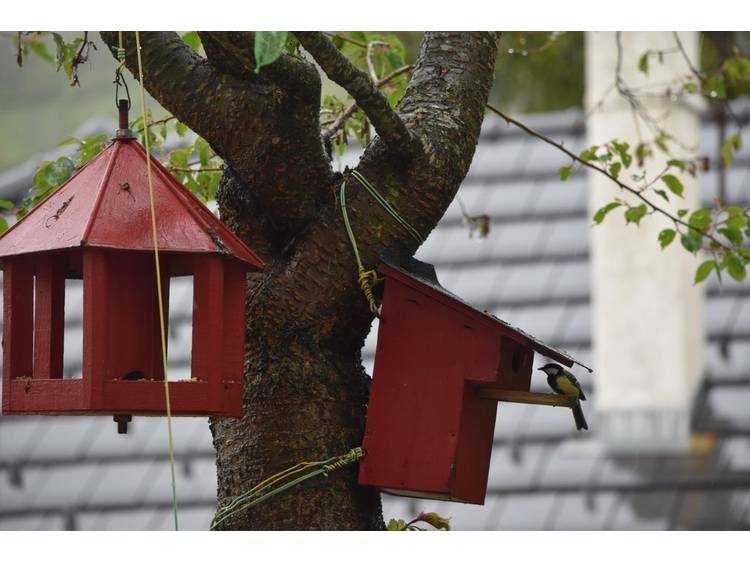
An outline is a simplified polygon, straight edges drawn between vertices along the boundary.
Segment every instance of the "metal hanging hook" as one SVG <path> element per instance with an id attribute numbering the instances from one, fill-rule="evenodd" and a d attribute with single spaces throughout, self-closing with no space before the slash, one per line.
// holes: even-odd
<path id="1" fill-rule="evenodd" d="M 119 108 L 120 106 L 120 100 L 119 91 L 121 86 L 124 87 L 126 95 L 126 100 L 122 100 L 127 102 L 127 109 L 129 110 L 131 107 L 131 99 L 129 89 L 124 77 L 122 73 L 122 64 L 120 64 L 115 72 L 115 78 L 113 82 L 116 86 L 115 91 L 115 106 Z"/>

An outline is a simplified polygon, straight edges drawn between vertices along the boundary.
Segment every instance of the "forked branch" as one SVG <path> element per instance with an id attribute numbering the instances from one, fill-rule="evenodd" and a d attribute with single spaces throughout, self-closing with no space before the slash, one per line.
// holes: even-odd
<path id="1" fill-rule="evenodd" d="M 419 145 L 417 140 L 409 131 L 400 117 L 379 90 L 368 74 L 360 70 L 347 59 L 322 32 L 294 32 L 302 45 L 313 57 L 329 78 L 344 88 L 354 99 L 359 107 L 364 111 L 380 137 L 389 147 L 407 155 L 414 153 Z"/>

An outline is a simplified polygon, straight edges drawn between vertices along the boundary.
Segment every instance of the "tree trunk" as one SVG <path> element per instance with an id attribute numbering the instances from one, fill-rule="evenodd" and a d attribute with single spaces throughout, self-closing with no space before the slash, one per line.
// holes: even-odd
<path id="1" fill-rule="evenodd" d="M 323 154 L 318 117 L 320 84 L 313 66 L 304 60 L 286 56 L 256 75 L 247 47 L 253 35 L 243 32 L 201 33 L 208 59 L 199 58 L 172 33 L 144 33 L 145 86 L 169 110 L 207 140 L 228 165 L 217 196 L 222 218 L 268 264 L 265 272 L 248 275 L 245 381 L 245 414 L 241 419 L 213 418 L 210 423 L 217 455 L 218 498 L 220 507 L 274 473 L 304 461 L 317 461 L 343 454 L 362 443 L 369 384 L 361 363 L 361 349 L 373 318 L 357 283 L 357 269 L 336 196 L 342 176 L 333 172 Z M 395 113 L 320 34 L 304 32 L 296 35 L 331 77 L 349 90 L 371 119 L 380 135 L 371 142 L 357 167 L 425 238 L 445 211 L 466 174 L 474 152 L 493 75 L 496 46 L 495 33 L 426 32 L 410 84 Z M 235 530 L 342 529 L 375 530 L 384 528 L 379 492 L 357 485 L 357 466 L 350 466 L 323 477 L 313 478 L 223 522 L 219 528 Z M 377 267 L 379 248 L 414 254 L 418 244 L 354 182 L 348 182 L 347 206 L 365 266 Z M 132 47 L 126 56 L 129 69 L 136 66 Z M 112 46 L 117 35 L 103 32 L 102 37 Z M 211 100 L 210 106 L 200 107 L 203 98 Z M 183 101 L 185 90 L 196 93 Z"/>

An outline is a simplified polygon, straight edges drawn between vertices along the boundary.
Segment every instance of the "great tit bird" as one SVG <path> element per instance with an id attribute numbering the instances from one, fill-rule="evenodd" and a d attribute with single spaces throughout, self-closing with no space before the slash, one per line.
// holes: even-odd
<path id="1" fill-rule="evenodd" d="M 578 381 L 574 375 L 558 364 L 550 363 L 538 369 L 547 374 L 547 381 L 549 385 L 556 393 L 569 396 L 573 396 L 585 402 L 586 398 Z M 584 429 L 588 430 L 588 426 L 581 406 L 578 401 L 572 409 L 576 426 L 578 430 Z"/>

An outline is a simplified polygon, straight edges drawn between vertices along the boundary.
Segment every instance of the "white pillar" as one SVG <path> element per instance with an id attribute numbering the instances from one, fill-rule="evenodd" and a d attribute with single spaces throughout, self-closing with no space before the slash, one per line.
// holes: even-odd
<path id="1" fill-rule="evenodd" d="M 592 330 L 596 388 L 597 432 L 608 449 L 619 452 L 658 451 L 685 451 L 689 444 L 689 426 L 692 400 L 704 368 L 702 290 L 692 284 L 698 260 L 682 248 L 678 238 L 667 249 L 661 250 L 657 240 L 658 233 L 672 224 L 658 215 L 645 216 L 640 227 L 625 225 L 622 209 L 615 209 L 602 224 L 591 228 L 592 302 Z M 614 82 L 617 59 L 616 35 L 612 32 L 586 32 L 586 105 L 592 112 L 587 124 L 589 145 L 602 144 L 616 138 L 637 146 L 638 138 L 634 117 L 627 100 L 612 90 L 602 104 L 595 109 Z M 645 51 L 674 50 L 675 38 L 671 32 L 622 32 L 621 39 L 623 50 L 621 76 L 630 87 L 666 82 L 690 73 L 687 64 L 679 53 L 664 54 L 663 63 L 651 56 L 647 77 L 638 68 L 638 60 Z M 663 128 L 684 144 L 697 148 L 700 122 L 695 112 L 664 98 L 643 98 L 642 102 L 648 112 L 656 116 L 668 115 L 662 122 Z M 616 197 L 635 201 L 604 176 L 589 172 L 590 215 Z M 675 199 L 670 208 L 698 208 L 700 204 L 697 181 L 684 174 L 679 176 L 685 187 L 684 200 Z M 698 61 L 698 33 L 679 33 L 683 44 L 692 61 Z M 647 177 L 653 178 L 661 171 L 670 157 L 656 150 L 654 158 L 647 161 Z M 639 119 L 640 134 L 647 140 L 654 138 L 647 125 Z M 631 182 L 629 169 L 620 175 L 624 181 Z M 657 195 L 659 205 L 668 205 Z"/>

